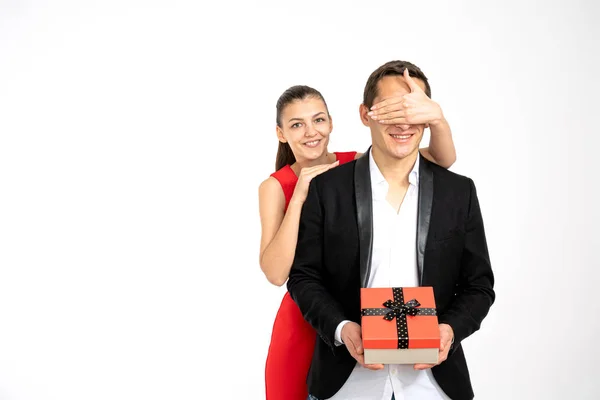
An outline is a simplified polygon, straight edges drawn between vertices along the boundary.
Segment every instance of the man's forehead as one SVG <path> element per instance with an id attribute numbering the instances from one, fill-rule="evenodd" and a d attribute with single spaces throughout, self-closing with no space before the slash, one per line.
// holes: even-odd
<path id="1" fill-rule="evenodd" d="M 387 98 L 401 96 L 407 94 L 411 92 L 410 88 L 408 84 L 405 80 L 403 76 L 399 75 L 394 75 L 392 76 L 385 76 L 378 82 L 377 87 L 377 96 L 375 100 L 380 101 L 386 100 Z M 425 86 L 423 81 L 417 78 L 412 78 L 423 90 Z"/>

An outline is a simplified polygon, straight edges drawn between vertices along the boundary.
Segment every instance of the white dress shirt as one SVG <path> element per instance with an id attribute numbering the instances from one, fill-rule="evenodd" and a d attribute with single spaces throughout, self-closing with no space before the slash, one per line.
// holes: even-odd
<path id="1" fill-rule="evenodd" d="M 419 156 L 409 176 L 409 188 L 397 213 L 386 199 L 389 186 L 375 162 L 370 151 L 369 156 L 373 206 L 373 249 L 371 269 L 367 287 L 418 287 L 416 244 L 418 205 Z M 415 371 L 412 365 L 387 365 L 381 370 L 375 371 L 364 368 L 357 363 L 345 384 L 330 400 L 391 400 L 393 394 L 396 400 L 430 400 L 449 399 L 439 387 L 430 370 Z M 341 328 L 349 321 L 343 321 L 337 328 L 335 334 L 336 345 L 342 345 Z"/>

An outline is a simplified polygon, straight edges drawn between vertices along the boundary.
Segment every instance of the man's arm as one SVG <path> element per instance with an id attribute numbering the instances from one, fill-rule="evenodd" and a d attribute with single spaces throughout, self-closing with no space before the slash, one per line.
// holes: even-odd
<path id="1" fill-rule="evenodd" d="M 315 180 L 313 180 L 310 185 L 307 197 L 304 203 L 300 219 L 298 240 L 294 259 L 287 284 L 288 291 L 293 299 L 298 305 L 305 319 L 310 323 L 320 336 L 332 349 L 336 346 L 334 338 L 336 329 L 341 322 L 345 320 L 341 306 L 330 294 L 323 283 L 323 234 L 323 219 L 321 203 Z"/>
<path id="2" fill-rule="evenodd" d="M 454 341 L 456 345 L 479 329 L 481 323 L 487 314 L 495 299 L 495 294 L 493 289 L 494 278 L 489 257 L 482 217 L 474 183 L 470 179 L 470 201 L 465 229 L 465 242 L 461 262 L 461 269 L 459 285 L 456 289 L 456 296 L 449 309 L 439 317 L 439 322 L 450 325 L 454 332 Z"/>

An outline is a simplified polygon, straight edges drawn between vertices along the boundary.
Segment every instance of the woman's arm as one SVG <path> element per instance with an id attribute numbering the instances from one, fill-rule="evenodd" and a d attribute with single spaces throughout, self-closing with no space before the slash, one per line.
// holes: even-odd
<path id="1" fill-rule="evenodd" d="M 456 160 L 456 152 L 450 127 L 447 121 L 443 117 L 439 120 L 430 122 L 429 125 L 431 134 L 429 147 L 422 148 L 420 151 L 423 156 L 429 160 L 445 168 L 448 168 L 453 165 Z"/>
<path id="2" fill-rule="evenodd" d="M 262 230 L 259 261 L 262 270 L 271 284 L 282 286 L 288 278 L 296 250 L 299 223 L 301 211 L 308 192 L 310 181 L 316 176 L 338 165 L 337 161 L 333 163 L 315 166 L 301 169 L 298 181 L 286 212 L 285 208 L 285 197 L 279 183 L 275 178 L 271 177 L 264 181 L 259 188 L 259 204 Z"/>
<path id="3" fill-rule="evenodd" d="M 279 183 L 275 178 L 270 177 L 261 184 L 259 190 L 259 205 L 262 231 L 260 249 L 260 265 L 262 270 L 269 282 L 277 286 L 282 286 L 288 278 L 296 247 L 302 202 L 292 200 L 284 214 L 285 204 L 285 198 Z"/>

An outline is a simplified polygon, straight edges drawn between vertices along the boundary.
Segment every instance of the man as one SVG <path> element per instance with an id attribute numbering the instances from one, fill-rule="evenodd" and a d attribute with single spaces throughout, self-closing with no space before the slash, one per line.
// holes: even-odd
<path id="1" fill-rule="evenodd" d="M 363 124 L 370 128 L 372 139 L 370 151 L 356 161 L 335 168 L 312 180 L 302 212 L 296 254 L 287 288 L 307 321 L 317 330 L 318 338 L 308 378 L 310 399 L 453 399 L 457 400 L 470 399 L 474 396 L 461 342 L 478 329 L 494 300 L 493 278 L 479 205 L 473 181 L 444 169 L 419 156 L 418 149 L 426 124 L 409 124 L 412 117 L 409 103 L 396 117 L 399 125 L 384 125 L 373 118 L 377 116 L 370 109 L 374 103 L 419 90 L 430 96 L 430 88 L 426 77 L 418 67 L 405 61 L 391 61 L 373 71 L 366 84 L 360 114 Z M 364 365 L 360 325 L 360 287 L 407 287 L 432 285 L 435 295 L 441 340 L 439 363 L 435 365 Z"/>

